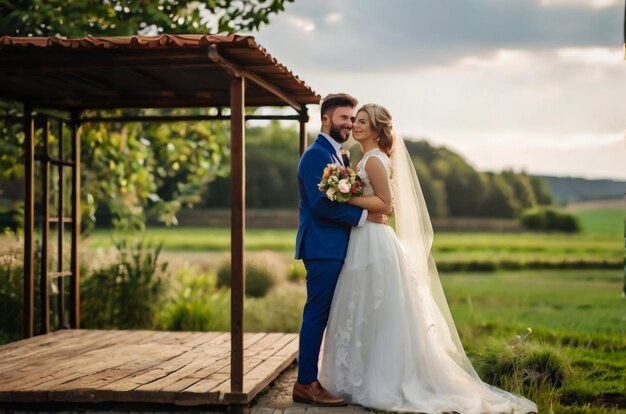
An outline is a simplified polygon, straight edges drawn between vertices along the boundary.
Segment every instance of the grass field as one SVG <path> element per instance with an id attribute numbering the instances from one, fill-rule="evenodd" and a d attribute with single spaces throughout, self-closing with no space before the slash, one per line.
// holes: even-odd
<path id="1" fill-rule="evenodd" d="M 624 248 L 623 231 L 624 210 L 620 207 L 599 205 L 592 208 L 578 208 L 571 210 L 581 221 L 585 231 L 579 234 L 505 233 L 467 233 L 436 232 L 433 254 L 442 271 L 442 281 L 456 324 L 469 355 L 478 366 L 485 355 L 505 355 L 519 337 L 529 334 L 524 341 L 532 348 L 545 350 L 559 360 L 566 374 L 563 384 L 548 391 L 542 391 L 530 396 L 538 401 L 541 413 L 570 414 L 626 414 L 626 299 L 622 298 Z M 271 263 L 280 280 L 265 298 L 246 299 L 246 330 L 297 331 L 305 295 L 304 283 L 289 283 L 284 279 L 287 266 L 292 263 L 295 229 L 247 229 L 246 236 L 247 257 Z M 226 228 L 178 228 L 149 228 L 145 237 L 164 244 L 163 260 L 195 266 L 197 272 L 213 272 L 217 264 L 226 259 L 230 244 L 230 231 Z M 445 270 L 448 264 L 477 262 L 498 263 L 508 261 L 522 263 L 532 262 L 590 264 L 590 269 L 529 270 L 505 271 L 494 268 L 487 272 L 464 272 Z M 203 312 L 216 312 L 221 318 L 213 329 L 228 329 L 229 294 L 222 292 L 197 298 L 198 312 L 196 316 L 208 330 L 213 326 Z M 89 254 L 91 265 L 98 260 L 92 251 L 113 246 L 109 231 L 98 231 L 83 241 L 83 254 Z M 611 263 L 611 269 L 600 269 L 605 262 Z M 495 342 L 501 351 L 490 350 Z M 189 299 L 183 299 L 181 304 L 187 306 Z M 197 280 L 193 271 L 189 278 Z"/>
<path id="2" fill-rule="evenodd" d="M 458 266 L 466 264 L 472 270 L 487 270 L 485 264 L 501 264 L 515 268 L 533 267 L 539 268 L 561 263 L 562 267 L 610 267 L 616 269 L 620 267 L 624 254 L 621 237 L 600 233 L 585 233 L 576 235 L 529 233 L 452 233 L 440 232 L 435 235 L 433 254 L 442 269 L 466 269 Z M 174 253 L 207 252 L 227 252 L 230 247 L 230 230 L 226 228 L 149 228 L 146 235 L 147 239 L 163 243 L 164 251 Z M 294 251 L 296 233 L 294 229 L 249 229 L 246 233 L 246 250 L 250 252 L 271 251 L 292 255 Z M 101 247 L 110 247 L 112 243 L 110 234 L 106 231 L 99 231 L 85 240 L 84 245 L 91 249 Z"/>

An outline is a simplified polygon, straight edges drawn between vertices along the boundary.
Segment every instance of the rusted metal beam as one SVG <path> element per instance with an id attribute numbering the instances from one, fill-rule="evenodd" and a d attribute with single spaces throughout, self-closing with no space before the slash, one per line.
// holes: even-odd
<path id="1" fill-rule="evenodd" d="M 81 119 L 81 123 L 92 122 L 92 123 L 101 122 L 157 122 L 161 123 L 168 122 L 201 121 L 228 120 L 232 118 L 228 115 L 182 115 L 180 116 L 144 116 L 96 117 L 85 117 Z M 245 120 L 299 120 L 303 117 L 299 115 L 246 115 Z"/>
<path id="2" fill-rule="evenodd" d="M 84 70 L 109 69 L 119 67 L 143 67 L 147 68 L 168 66 L 169 67 L 205 67 L 216 66 L 212 62 L 206 60 L 206 49 L 201 48 L 197 49 L 158 50 L 146 51 L 138 55 L 134 49 L 124 50 L 119 49 L 108 52 L 102 49 L 96 54 L 91 54 L 82 58 L 77 58 L 75 51 L 55 48 L 31 48 L 34 50 L 4 50 L 0 62 L 0 69 L 8 70 L 25 67 L 24 72 L 33 71 L 44 70 L 48 72 L 62 72 Z"/>
<path id="3" fill-rule="evenodd" d="M 34 137 L 35 128 L 32 107 L 29 103 L 24 103 L 24 130 L 25 136 L 24 145 L 25 167 L 25 188 L 24 211 L 24 252 L 23 311 L 22 334 L 23 338 L 31 338 L 34 334 L 34 185 L 35 178 L 34 167 L 35 159 L 34 154 L 35 150 Z"/>
<path id="4" fill-rule="evenodd" d="M 231 393 L 243 392 L 243 325 L 245 278 L 245 256 L 244 247 L 245 225 L 245 123 L 244 119 L 245 107 L 245 78 L 235 76 L 231 82 L 231 219 Z"/>
<path id="5" fill-rule="evenodd" d="M 299 132 L 300 152 L 300 157 L 308 146 L 306 131 L 306 124 L 309 120 L 308 113 L 306 106 L 302 105 L 300 113 L 301 115 L 299 124 L 300 126 Z"/>
<path id="6" fill-rule="evenodd" d="M 49 135 L 50 123 L 47 117 L 44 116 L 43 127 L 43 156 L 40 164 L 43 193 L 42 194 L 42 203 L 43 213 L 41 253 L 40 285 L 41 305 L 41 329 L 44 334 L 50 332 L 50 319 L 49 310 L 50 306 L 49 291 L 49 237 L 50 223 L 49 219 L 50 187 L 49 179 L 50 171 L 50 164 L 48 160 L 49 152 Z"/>
<path id="7" fill-rule="evenodd" d="M 80 155 L 80 111 L 73 111 L 71 115 L 71 121 L 70 126 L 71 130 L 72 152 L 72 161 L 74 164 L 72 168 L 72 204 L 71 215 L 72 219 L 71 228 L 71 241 L 72 239 L 71 251 L 70 270 L 73 275 L 70 280 L 70 327 L 76 329 L 80 329 L 80 278 L 79 255 L 80 227 L 80 199 L 81 183 L 80 178 L 81 174 Z"/>
<path id="8" fill-rule="evenodd" d="M 60 220 L 57 227 L 57 273 L 63 273 L 63 267 L 64 245 L 65 223 L 63 219 L 65 211 L 64 205 L 65 195 L 64 164 L 64 144 L 63 123 L 59 121 L 58 130 L 58 152 L 56 162 L 53 164 L 57 167 L 58 181 L 58 193 L 57 216 Z M 58 294 L 57 307 L 58 328 L 62 328 L 65 322 L 65 297 L 64 280 L 60 278 L 56 281 Z"/>
<path id="9" fill-rule="evenodd" d="M 232 72 L 236 76 L 242 76 L 275 95 L 297 111 L 301 110 L 301 104 L 294 99 L 293 99 L 291 94 L 285 92 L 275 85 L 267 81 L 256 74 L 239 66 L 225 58 L 219 53 L 217 45 L 209 45 L 209 58 L 214 62 L 218 63 Z"/>

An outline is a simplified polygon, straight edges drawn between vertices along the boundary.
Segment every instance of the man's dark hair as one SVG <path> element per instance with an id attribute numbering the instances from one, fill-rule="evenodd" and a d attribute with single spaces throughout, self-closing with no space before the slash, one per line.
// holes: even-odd
<path id="1" fill-rule="evenodd" d="M 354 108 L 356 107 L 358 102 L 355 98 L 348 94 L 344 93 L 328 94 L 323 100 L 321 107 L 321 119 L 325 115 L 332 117 L 332 114 L 337 107 L 341 107 L 348 106 Z"/>

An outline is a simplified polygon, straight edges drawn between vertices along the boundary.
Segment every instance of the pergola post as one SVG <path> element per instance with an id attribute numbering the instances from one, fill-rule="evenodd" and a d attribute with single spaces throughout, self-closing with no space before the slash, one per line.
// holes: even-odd
<path id="1" fill-rule="evenodd" d="M 231 82 L 230 98 L 231 102 L 231 221 L 231 372 L 231 393 L 241 393 L 243 389 L 243 328 L 245 273 L 244 244 L 245 226 L 245 91 L 245 78 L 236 72 Z"/>
<path id="2" fill-rule="evenodd" d="M 49 174 L 50 176 L 49 147 L 49 136 L 50 122 L 47 116 L 43 116 L 43 133 L 42 137 L 43 155 L 40 162 L 42 187 L 43 191 L 42 207 L 43 211 L 42 214 L 44 219 L 42 223 L 41 264 L 40 275 L 39 285 L 40 283 L 41 311 L 40 315 L 41 319 L 41 328 L 40 332 L 46 334 L 50 332 L 50 326 L 49 309 L 50 305 L 49 290 L 49 252 L 48 245 L 50 226 L 49 213 L 50 191 Z"/>
<path id="3" fill-rule="evenodd" d="M 34 170 L 35 156 L 34 134 L 35 127 L 32 107 L 30 103 L 24 103 L 24 129 L 25 137 L 24 141 L 25 167 L 25 187 L 24 210 L 24 269 L 23 292 L 24 296 L 23 307 L 23 315 L 22 334 L 24 338 L 31 338 L 34 334 L 34 194 L 35 174 Z"/>
<path id="4" fill-rule="evenodd" d="M 299 132 L 300 154 L 301 157 L 303 153 L 306 149 L 308 145 L 306 131 L 306 124 L 308 120 L 308 115 L 305 119 L 305 117 L 301 117 L 299 121 L 299 127 L 300 125 Z M 306 111 L 306 107 L 304 110 Z"/>
<path id="5" fill-rule="evenodd" d="M 71 159 L 73 164 L 72 173 L 72 184 L 71 201 L 72 205 L 71 218 L 71 242 L 72 240 L 70 267 L 71 265 L 70 294 L 70 327 L 76 329 L 80 329 L 80 274 L 79 257 L 80 225 L 80 193 L 81 189 L 80 180 L 81 173 L 80 162 L 80 111 L 72 111 L 70 120 L 72 152 Z"/>

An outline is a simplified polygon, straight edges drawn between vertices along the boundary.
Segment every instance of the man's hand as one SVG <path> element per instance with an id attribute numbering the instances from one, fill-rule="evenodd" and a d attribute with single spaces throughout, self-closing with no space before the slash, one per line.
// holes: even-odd
<path id="1" fill-rule="evenodd" d="M 388 225 L 388 219 L 387 215 L 380 213 L 374 213 L 368 212 L 367 216 L 367 220 L 376 223 L 381 224 Z"/>

